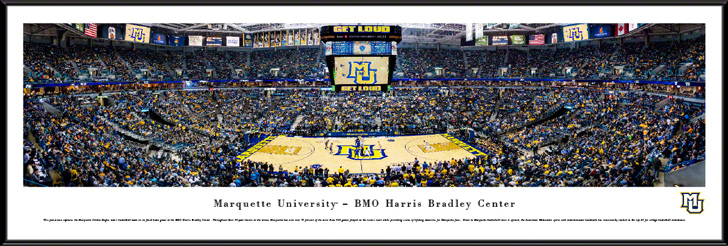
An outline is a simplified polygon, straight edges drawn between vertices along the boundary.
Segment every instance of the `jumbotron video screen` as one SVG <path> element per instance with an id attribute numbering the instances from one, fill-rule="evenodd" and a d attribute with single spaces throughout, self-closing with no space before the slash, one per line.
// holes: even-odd
<path id="1" fill-rule="evenodd" d="M 350 57 L 335 57 L 334 85 L 385 85 L 389 84 L 388 74 L 389 76 L 389 57 L 356 56 Z"/>

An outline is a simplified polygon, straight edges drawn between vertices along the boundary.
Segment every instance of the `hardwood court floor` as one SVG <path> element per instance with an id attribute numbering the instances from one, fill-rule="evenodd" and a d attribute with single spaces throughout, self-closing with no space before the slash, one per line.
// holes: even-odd
<path id="1" fill-rule="evenodd" d="M 352 173 L 378 173 L 389 165 L 412 162 L 417 158 L 420 162 L 430 162 L 475 157 L 475 155 L 464 149 L 443 136 L 437 134 L 428 135 L 393 137 L 375 137 L 363 138 L 363 144 L 369 155 L 357 154 L 355 150 L 355 138 L 311 138 L 279 136 L 247 158 L 251 161 L 273 163 L 276 171 L 281 164 L 285 170 L 292 170 L 297 166 L 302 167 L 317 164 L 329 169 L 331 173 L 336 173 L 340 166 Z M 333 153 L 325 149 L 324 144 L 327 139 L 334 144 Z"/>

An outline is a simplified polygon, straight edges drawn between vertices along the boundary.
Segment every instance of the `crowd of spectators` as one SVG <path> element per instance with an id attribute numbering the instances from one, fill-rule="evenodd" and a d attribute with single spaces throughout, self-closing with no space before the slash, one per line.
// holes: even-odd
<path id="1" fill-rule="evenodd" d="M 24 65 L 30 69 L 33 74 L 27 77 L 30 81 L 26 81 L 32 83 L 46 83 L 50 82 L 55 83 L 65 82 L 74 77 L 75 75 L 75 70 L 70 62 L 70 58 L 67 50 L 64 50 L 52 45 L 34 44 L 24 44 Z"/>
<path id="2" fill-rule="evenodd" d="M 705 120 L 692 120 L 704 112 L 704 106 L 666 97 L 635 92 L 608 96 L 605 90 L 551 88 L 499 89 L 491 88 L 397 88 L 390 92 L 337 93 L 307 89 L 298 89 L 243 93 L 236 90 L 143 92 L 110 94 L 112 105 L 102 105 L 85 96 L 53 97 L 42 99 L 60 112 L 46 110 L 39 98 L 24 101 L 24 121 L 28 128 L 24 142 L 25 178 L 33 184 L 79 186 L 365 186 L 650 186 L 657 166 L 656 157 L 668 158 L 671 163 L 680 163 L 700 157 L 705 151 Z M 398 131 L 403 134 L 427 134 L 448 132 L 487 153 L 485 157 L 436 162 L 422 161 L 390 166 L 378 173 L 358 174 L 343 170 L 314 169 L 307 167 L 283 170 L 268 163 L 247 161 L 237 162 L 233 157 L 268 134 L 289 133 L 300 135 L 324 133 L 337 131 Z M 501 135 L 494 127 L 508 129 L 510 124 L 544 117 L 542 112 L 555 104 L 569 107 L 568 112 L 546 121 Z M 150 136 L 151 144 L 160 143 L 165 150 L 152 150 L 147 143 L 132 140 L 116 129 L 114 124 L 140 135 Z M 139 116 L 142 109 L 151 109 L 161 120 Z M 474 137 L 462 133 L 462 128 L 470 128 L 478 132 Z M 289 132 L 297 120 L 297 132 Z M 549 148 L 537 150 L 548 142 Z M 500 100 L 502 108 L 494 107 Z"/>
<path id="3" fill-rule="evenodd" d="M 528 60 L 528 52 L 521 50 L 511 50 L 507 53 L 508 55 L 508 77 L 519 78 L 530 77 L 530 68 Z"/>
<path id="4" fill-rule="evenodd" d="M 321 50 L 317 49 L 283 49 L 281 50 L 267 50 L 253 51 L 250 60 L 250 64 L 249 77 L 255 79 L 273 79 L 277 78 L 296 79 L 309 79 L 324 78 L 323 63 L 317 61 L 317 56 Z"/>
<path id="5" fill-rule="evenodd" d="M 58 62 L 55 54 L 60 52 L 55 46 L 37 45 L 32 45 L 24 44 L 23 54 L 23 63 L 25 67 L 29 69 L 30 73 L 24 73 L 24 80 L 26 83 L 55 82 L 59 82 L 64 78 L 56 76 L 60 74 L 55 71 L 55 67 Z"/>
<path id="6" fill-rule="evenodd" d="M 398 71 L 403 73 L 404 78 L 442 78 L 465 77 L 464 53 L 460 50 L 445 49 L 441 50 L 429 49 L 413 49 L 403 48 L 398 50 L 398 59 L 402 59 L 397 63 L 399 64 Z M 439 72 L 437 68 L 443 69 Z"/>
<path id="7" fill-rule="evenodd" d="M 79 74 L 87 77 L 93 80 L 99 78 L 106 77 L 109 73 L 108 68 L 102 62 L 102 58 L 109 57 L 113 55 L 110 48 L 105 46 L 95 46 L 91 47 L 81 46 L 71 46 L 69 49 L 69 54 L 73 55 L 73 60 L 77 65 L 79 70 Z M 92 68 L 97 72 L 92 72 Z"/>
<path id="8" fill-rule="evenodd" d="M 479 50 L 427 49 L 418 49 L 400 48 L 395 72 L 398 78 L 434 79 L 449 78 L 532 78 L 552 77 L 557 78 L 665 80 L 702 81 L 705 68 L 705 41 L 703 37 L 689 40 L 645 43 L 605 44 L 601 46 L 590 45 L 574 48 L 520 50 L 516 49 Z M 63 48 L 45 44 L 24 44 L 24 64 L 31 72 L 25 74 L 25 82 L 78 80 L 80 76 L 88 76 L 90 68 L 99 71 L 95 77 L 113 75 L 119 80 L 128 81 L 160 79 L 164 81 L 178 76 L 168 76 L 179 71 L 182 79 L 319 79 L 327 78 L 322 50 L 309 48 L 299 49 L 236 51 L 221 51 L 201 49 L 190 51 L 171 51 L 143 50 L 123 47 L 85 46 L 74 46 Z M 117 54 L 128 64 L 129 68 L 117 58 Z M 73 63 L 77 65 L 78 71 L 74 68 Z"/>
<path id="9" fill-rule="evenodd" d="M 149 93 L 139 92 L 133 93 L 121 93 L 111 94 L 109 97 L 115 104 L 101 107 L 98 107 L 98 115 L 102 116 L 109 122 L 116 125 L 121 128 L 144 138 L 150 138 L 170 128 L 169 126 L 157 122 L 147 117 L 140 116 L 142 112 L 152 107 L 148 97 L 150 97 Z"/>
<path id="10" fill-rule="evenodd" d="M 111 105 L 101 105 L 91 96 L 66 96 L 27 98 L 24 102 L 23 162 L 25 179 L 31 184 L 44 185 L 84 186 L 384 186 L 650 186 L 661 157 L 678 167 L 705 154 L 705 120 L 695 118 L 705 113 L 704 105 L 640 92 L 615 92 L 610 90 L 630 90 L 626 85 L 585 89 L 541 87 L 537 88 L 494 88 L 499 82 L 458 81 L 432 82 L 439 86 L 466 86 L 462 88 L 410 88 L 418 82 L 401 82 L 389 92 L 338 93 L 309 88 L 268 91 L 256 90 L 215 90 L 112 93 L 108 95 Z M 627 43 L 620 45 L 586 46 L 573 49 L 495 50 L 399 49 L 397 70 L 404 78 L 533 77 L 621 78 L 700 81 L 705 67 L 705 41 L 701 38 L 677 42 Z M 83 75 L 96 80 L 113 74 L 117 80 L 128 81 L 175 78 L 180 69 L 180 79 L 223 79 L 234 78 L 265 79 L 316 79 L 325 77 L 322 53 L 319 49 L 254 50 L 250 52 L 197 50 L 191 52 L 143 50 L 118 47 L 73 46 L 65 48 L 42 44 L 25 44 L 23 62 L 25 83 L 57 83 L 76 80 Z M 389 166 L 378 173 L 356 174 L 346 170 L 314 169 L 302 166 L 289 171 L 263 162 L 235 161 L 235 156 L 269 134 L 317 136 L 338 132 L 366 132 L 371 131 L 399 134 L 430 134 L 448 132 L 482 150 L 487 157 L 434 162 L 415 160 L 409 164 Z M 267 87 L 310 86 L 309 82 L 259 82 Z M 643 91 L 661 90 L 653 85 L 634 85 Z M 477 132 L 474 137 L 456 129 L 470 128 Z M 614 74 L 613 66 L 624 66 L 624 74 Z M 703 90 L 686 95 L 704 97 Z"/>
<path id="11" fill-rule="evenodd" d="M 29 129 L 24 146 L 24 167 L 26 180 L 31 181 L 30 185 L 59 186 L 89 186 L 104 187 L 127 186 L 210 186 L 224 178 L 226 163 L 231 163 L 232 159 L 228 157 L 247 147 L 247 142 L 243 140 L 223 144 L 221 140 L 209 141 L 207 145 L 199 145 L 186 149 L 186 154 L 180 157 L 180 152 L 160 154 L 155 151 L 148 151 L 146 147 L 136 142 L 129 141 L 102 120 L 96 116 L 100 106 L 96 104 L 85 107 L 81 106 L 78 101 L 64 98 L 50 102 L 62 112 L 56 113 L 46 110 L 39 99 L 30 100 L 25 102 L 24 120 Z M 191 140 L 190 136 L 180 136 L 185 141 Z M 30 135 L 34 138 L 37 145 L 31 144 Z M 172 133 L 165 133 L 175 141 Z M 176 128 L 171 131 L 180 130 Z"/>
<path id="12" fill-rule="evenodd" d="M 114 51 L 107 51 L 107 55 L 99 57 L 103 61 L 107 68 L 109 72 L 109 74 L 114 75 L 113 81 L 136 81 L 136 77 L 132 75 L 131 71 L 129 69 L 126 64 L 118 60 L 116 55 L 115 55 Z M 126 58 L 123 58 L 128 61 L 133 62 Z M 119 54 L 125 54 L 123 52 Z"/>

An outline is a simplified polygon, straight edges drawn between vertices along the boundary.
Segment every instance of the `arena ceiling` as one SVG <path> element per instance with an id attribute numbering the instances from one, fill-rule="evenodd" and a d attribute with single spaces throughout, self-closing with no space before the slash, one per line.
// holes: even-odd
<path id="1" fill-rule="evenodd" d="M 165 30 L 171 33 L 182 34 L 236 34 L 308 28 L 317 28 L 328 25 L 358 25 L 362 24 L 379 25 L 398 25 L 402 27 L 403 33 L 403 42 L 410 43 L 434 43 L 460 45 L 460 37 L 465 37 L 466 23 L 134 23 Z M 483 23 L 485 34 L 491 33 L 495 34 L 507 32 L 520 34 L 535 33 L 546 33 L 558 31 L 560 27 L 572 23 Z M 704 27 L 704 24 L 662 24 L 648 23 L 629 33 L 625 36 L 655 34 L 677 34 Z M 28 35 L 57 35 L 57 30 L 65 30 L 82 37 L 81 32 L 66 24 L 25 24 L 24 33 Z"/>

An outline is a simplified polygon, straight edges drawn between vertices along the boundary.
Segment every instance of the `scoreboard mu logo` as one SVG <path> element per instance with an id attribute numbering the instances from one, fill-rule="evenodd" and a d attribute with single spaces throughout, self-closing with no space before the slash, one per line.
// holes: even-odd
<path id="1" fill-rule="evenodd" d="M 682 203 L 681 208 L 686 208 L 687 212 L 691 214 L 699 214 L 703 212 L 703 207 L 704 199 L 699 199 L 699 192 L 691 193 L 687 193 L 683 192 L 682 194 L 681 192 L 682 198 Z"/>
<path id="2" fill-rule="evenodd" d="M 377 84 L 376 75 L 377 70 L 371 68 L 371 62 L 361 61 L 363 62 L 349 62 L 349 72 L 347 78 L 354 78 L 354 83 L 359 84 Z"/>
<path id="3" fill-rule="evenodd" d="M 338 152 L 334 155 L 346 155 L 349 159 L 356 160 L 379 160 L 387 157 L 385 153 L 384 154 L 384 149 L 374 149 L 374 145 L 365 145 L 360 149 L 358 151 L 356 145 L 338 145 Z"/>
<path id="4" fill-rule="evenodd" d="M 139 42 L 144 42 L 145 38 L 145 34 L 143 29 L 141 28 L 132 28 L 131 30 L 130 37 L 136 41 Z"/>

